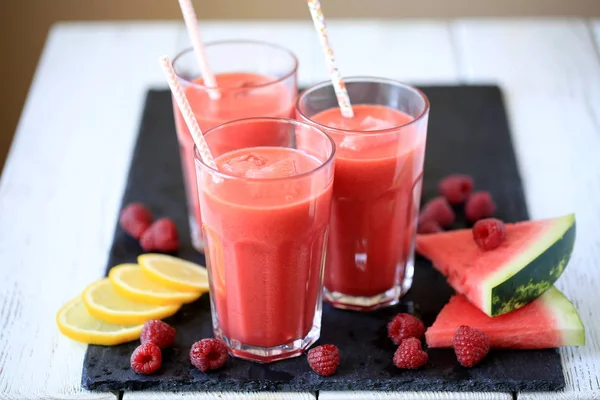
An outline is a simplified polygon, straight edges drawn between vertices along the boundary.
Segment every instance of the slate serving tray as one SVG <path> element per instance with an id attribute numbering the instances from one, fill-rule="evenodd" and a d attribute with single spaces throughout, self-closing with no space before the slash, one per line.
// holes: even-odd
<path id="1" fill-rule="evenodd" d="M 476 368 L 468 369 L 458 366 L 452 350 L 429 350 L 429 364 L 420 371 L 403 371 L 393 367 L 392 358 L 395 347 L 386 336 L 386 323 L 395 313 L 409 311 L 421 316 L 426 325 L 430 325 L 453 291 L 425 259 L 417 257 L 414 285 L 401 304 L 393 308 L 365 314 L 336 310 L 325 304 L 320 343 L 334 343 L 341 349 L 342 362 L 335 376 L 322 378 L 311 371 L 304 357 L 263 365 L 231 358 L 224 369 L 204 374 L 192 367 L 187 358 L 192 342 L 212 335 L 208 294 L 183 309 L 167 321 L 177 328 L 177 338 L 174 348 L 163 352 L 163 367 L 153 376 L 136 375 L 129 367 L 129 358 L 138 342 L 112 347 L 89 346 L 83 365 L 82 383 L 85 388 L 99 391 L 150 390 L 218 390 L 229 391 L 252 390 L 309 391 L 321 390 L 500 391 L 555 391 L 565 386 L 559 354 L 556 350 L 526 351 L 494 351 Z M 497 216 L 506 221 L 516 221 L 528 218 L 521 181 L 517 167 L 500 90 L 493 86 L 423 87 L 432 104 L 426 154 L 424 200 L 435 196 L 437 181 L 449 173 L 460 172 L 473 175 L 477 188 L 491 191 L 498 206 Z M 149 205 L 156 216 L 170 216 L 177 223 L 184 244 L 179 253 L 181 257 L 204 264 L 204 257 L 193 250 L 190 244 L 183 185 L 169 92 L 150 90 L 148 95 L 123 202 L 141 201 Z M 124 262 L 134 262 L 142 249 L 117 226 L 107 268 Z M 464 219 L 459 218 L 455 227 L 464 226 Z"/>

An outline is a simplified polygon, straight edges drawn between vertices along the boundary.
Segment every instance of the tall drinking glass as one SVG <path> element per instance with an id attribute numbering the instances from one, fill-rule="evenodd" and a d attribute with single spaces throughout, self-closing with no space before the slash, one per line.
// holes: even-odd
<path id="1" fill-rule="evenodd" d="M 393 80 L 379 78 L 356 77 L 345 80 L 355 115 L 354 119 L 341 116 L 332 84 L 327 82 L 313 86 L 302 93 L 297 101 L 297 118 L 323 130 L 334 139 L 337 149 L 330 236 L 325 274 L 325 299 L 336 307 L 365 311 L 397 303 L 400 298 L 411 287 L 414 269 L 414 248 L 422 182 L 429 104 L 427 97 L 418 89 Z"/>
<path id="2" fill-rule="evenodd" d="M 226 123 L 206 132 L 205 137 L 216 162 L 218 171 L 207 166 L 196 153 L 196 171 L 200 203 L 202 210 L 205 251 L 209 276 L 214 335 L 226 343 L 234 356 L 261 362 L 268 362 L 297 356 L 318 339 L 321 325 L 322 283 L 331 207 L 335 147 L 332 139 L 319 129 L 291 119 L 252 118 Z"/>
<path id="3" fill-rule="evenodd" d="M 206 43 L 206 54 L 219 86 L 218 99 L 205 85 L 192 49 L 185 50 L 173 59 L 173 66 L 199 124 L 203 132 L 227 121 L 251 117 L 276 117 L 291 118 L 294 113 L 294 103 L 297 93 L 297 59 L 291 52 L 276 45 L 264 42 L 239 40 Z M 203 239 L 200 231 L 201 219 L 197 192 L 194 162 L 193 141 L 177 105 L 173 102 L 175 119 L 186 192 L 191 235 L 194 246 L 198 251 L 203 251 Z M 256 131 L 257 140 L 262 137 L 262 132 Z"/>

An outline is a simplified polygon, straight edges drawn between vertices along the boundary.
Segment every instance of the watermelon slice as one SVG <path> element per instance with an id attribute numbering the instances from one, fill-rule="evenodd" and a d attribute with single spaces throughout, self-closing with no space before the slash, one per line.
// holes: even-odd
<path id="1" fill-rule="evenodd" d="M 432 348 L 445 347 L 452 347 L 452 339 L 459 326 L 466 325 L 479 329 L 487 333 L 490 338 L 492 348 L 523 349 L 538 349 L 581 345 L 585 345 L 585 333 L 583 325 L 576 310 L 567 298 L 555 287 L 552 287 L 531 303 L 513 312 L 492 318 L 486 315 L 470 303 L 464 295 L 455 295 L 441 311 L 433 325 L 425 333 L 428 346 Z"/>
<path id="2" fill-rule="evenodd" d="M 471 229 L 457 230 L 434 234 L 418 235 L 416 245 L 417 252 L 432 261 L 434 267 L 447 277 L 449 284 L 458 292 L 463 294 L 477 307 L 490 316 L 502 315 L 528 304 L 550 288 L 562 273 L 570 258 L 575 240 L 575 218 L 573 214 L 552 219 L 506 224 L 506 240 L 496 249 L 487 252 L 479 248 L 473 239 Z"/>

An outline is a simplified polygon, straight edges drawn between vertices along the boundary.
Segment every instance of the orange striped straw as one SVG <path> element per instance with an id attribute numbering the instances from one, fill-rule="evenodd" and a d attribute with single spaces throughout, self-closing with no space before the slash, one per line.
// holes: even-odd
<path id="1" fill-rule="evenodd" d="M 308 5 L 315 28 L 318 34 L 322 49 L 325 56 L 330 76 L 341 112 L 344 117 L 351 118 L 355 116 L 352 108 L 347 90 L 344 82 L 339 71 L 336 66 L 335 58 L 333 50 L 329 43 L 325 20 L 319 0 L 307 0 Z"/>
<path id="2" fill-rule="evenodd" d="M 201 73 L 204 81 L 204 85 L 209 88 L 217 88 L 218 86 L 215 76 L 210 67 L 203 42 L 201 38 L 197 17 L 192 4 L 191 0 L 179 0 L 179 3 L 190 40 L 192 44 Z M 220 92 L 217 90 L 209 90 L 208 93 L 211 99 L 220 99 Z"/>
<path id="3" fill-rule="evenodd" d="M 201 130 L 195 117 L 191 107 L 177 78 L 171 62 L 167 56 L 161 56 L 159 61 L 173 96 L 179 108 L 204 163 L 210 167 L 217 169 L 216 164 Z"/>

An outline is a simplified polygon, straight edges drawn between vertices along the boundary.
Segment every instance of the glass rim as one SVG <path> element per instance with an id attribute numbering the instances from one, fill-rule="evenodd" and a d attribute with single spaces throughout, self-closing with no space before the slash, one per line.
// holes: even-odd
<path id="1" fill-rule="evenodd" d="M 311 86 L 302 91 L 298 96 L 296 102 L 296 110 L 303 120 L 309 121 L 320 128 L 338 133 L 366 136 L 372 136 L 394 134 L 398 134 L 398 130 L 404 128 L 417 124 L 427 116 L 430 110 L 430 103 L 428 97 L 419 88 L 394 79 L 369 76 L 353 76 L 344 78 L 344 83 L 359 82 L 370 82 L 381 83 L 405 88 L 411 90 L 424 101 L 424 109 L 420 114 L 409 122 L 389 128 L 364 131 L 360 131 L 331 127 L 320 123 L 313 120 L 304 113 L 300 108 L 301 100 L 316 90 L 329 86 L 333 86 L 331 80 L 322 81 Z"/>
<path id="2" fill-rule="evenodd" d="M 232 39 L 228 39 L 226 40 L 211 41 L 205 43 L 205 48 L 215 47 L 221 45 L 230 45 L 234 44 L 249 45 L 257 45 L 267 47 L 287 54 L 291 59 L 293 63 L 291 70 L 283 76 L 269 81 L 256 84 L 251 84 L 242 88 L 238 87 L 219 87 L 219 90 L 236 90 L 245 89 L 245 90 L 265 87 L 284 81 L 297 73 L 299 62 L 295 54 L 290 50 L 280 45 L 260 40 Z M 177 62 L 185 55 L 194 51 L 193 47 L 187 47 L 175 55 L 172 62 L 173 67 L 175 71 L 175 75 L 187 85 L 202 90 L 209 90 L 215 88 L 196 83 L 180 75 L 177 70 Z"/>
<path id="3" fill-rule="evenodd" d="M 334 140 L 323 130 L 310 124 L 305 122 L 287 118 L 265 117 L 249 117 L 225 122 L 210 129 L 204 135 L 205 137 L 225 127 L 226 126 L 251 122 L 270 122 L 285 123 L 291 125 L 301 126 L 319 134 L 325 137 L 331 147 L 331 153 L 325 161 L 319 160 L 320 164 L 316 167 L 308 171 L 298 174 L 286 177 L 268 178 L 252 178 L 236 176 L 219 170 L 210 166 L 204 162 L 195 144 L 193 149 L 195 160 L 199 162 L 203 168 L 208 170 L 214 176 L 218 176 L 225 179 L 230 180 L 253 182 L 261 182 L 266 183 L 304 178 L 318 172 L 325 167 L 329 165 L 334 161 L 336 153 L 336 146 Z M 274 147 L 289 148 L 281 146 L 260 146 L 263 147 Z M 248 149 L 253 147 L 244 147 Z"/>

